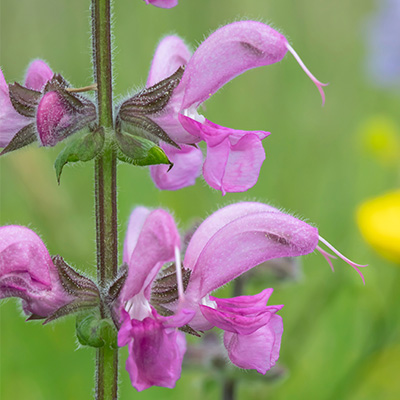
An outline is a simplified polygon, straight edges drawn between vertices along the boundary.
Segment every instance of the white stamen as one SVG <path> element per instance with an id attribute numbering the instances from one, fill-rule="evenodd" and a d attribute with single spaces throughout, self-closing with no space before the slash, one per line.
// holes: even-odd
<path id="1" fill-rule="evenodd" d="M 176 273 L 178 292 L 180 302 L 184 299 L 184 292 L 182 276 L 182 269 L 181 262 L 180 251 L 178 247 L 175 247 L 175 259 Z"/>
<path id="2" fill-rule="evenodd" d="M 183 115 L 192 119 L 200 123 L 204 123 L 206 119 L 205 118 L 203 115 L 199 114 L 195 105 L 183 110 L 182 113 Z"/>
<path id="3" fill-rule="evenodd" d="M 322 86 L 327 86 L 328 84 L 321 83 L 320 81 L 316 79 L 314 75 L 310 72 L 294 49 L 291 47 L 289 43 L 285 43 L 288 50 L 294 57 L 304 71 L 314 83 L 317 87 L 319 91 L 322 98 L 322 105 L 324 105 L 325 101 L 325 95 Z"/>

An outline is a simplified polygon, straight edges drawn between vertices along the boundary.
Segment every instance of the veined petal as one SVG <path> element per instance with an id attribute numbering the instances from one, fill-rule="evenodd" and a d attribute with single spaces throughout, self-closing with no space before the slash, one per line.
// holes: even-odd
<path id="1" fill-rule="evenodd" d="M 249 296 L 244 295 L 231 298 L 218 298 L 210 295 L 210 300 L 215 302 L 217 305 L 217 307 L 222 307 L 226 309 L 234 309 L 238 312 L 242 312 L 239 310 L 243 309 L 245 313 L 251 308 L 255 307 L 257 308 L 262 306 L 265 307 L 266 303 L 273 292 L 273 288 L 268 288 L 255 295 Z"/>
<path id="2" fill-rule="evenodd" d="M 228 355 L 231 361 L 240 368 L 251 369 L 255 369 L 260 373 L 265 374 L 270 368 L 274 366 L 279 357 L 279 353 L 283 328 L 282 318 L 278 315 L 272 315 L 268 324 L 262 327 L 250 335 L 245 335 L 229 332 L 224 332 L 224 345 L 228 351 Z"/>
<path id="3" fill-rule="evenodd" d="M 9 89 L 4 77 L 2 70 L 0 68 L 0 147 L 6 147 L 11 140 L 17 132 L 30 123 L 32 120 L 18 113 L 13 107 L 9 97 Z"/>
<path id="4" fill-rule="evenodd" d="M 138 237 L 135 234 L 134 238 L 137 237 L 136 245 L 128 261 L 129 270 L 128 275 L 121 294 L 121 300 L 126 302 L 139 293 L 143 291 L 146 298 L 149 298 L 149 287 L 156 276 L 161 267 L 166 263 L 174 260 L 175 256 L 175 247 L 180 248 L 180 238 L 174 221 L 171 215 L 163 210 L 159 209 L 153 211 L 148 215 L 143 224 Z M 139 220 L 140 225 L 143 222 Z"/>
<path id="5" fill-rule="evenodd" d="M 232 332 L 240 334 L 249 335 L 268 323 L 272 314 L 260 308 L 257 312 L 253 311 L 251 314 L 243 315 L 238 314 L 224 310 L 214 309 L 210 307 L 200 305 L 200 309 L 204 317 L 215 326 L 226 331 Z"/>
<path id="6" fill-rule="evenodd" d="M 226 299 L 221 299 L 210 296 L 210 300 L 215 303 L 216 308 L 200 305 L 201 312 L 206 319 L 215 326 L 226 331 L 232 332 L 244 335 L 249 335 L 267 324 L 273 315 L 283 307 L 283 305 L 275 306 L 266 306 L 267 301 L 273 290 L 274 289 L 267 289 L 256 295 L 246 296 L 242 296 Z"/>
<path id="7" fill-rule="evenodd" d="M 184 260 L 185 267 L 193 270 L 186 292 L 186 297 L 191 297 L 200 300 L 209 293 L 247 271 L 263 262 L 273 258 L 298 256 L 310 253 L 315 249 L 318 243 L 318 232 L 316 228 L 312 227 L 304 222 L 281 212 L 270 212 L 266 211 L 237 218 L 223 226 L 206 242 L 194 265 Z M 186 253 L 190 253 L 190 243 Z M 191 242 L 195 240 L 196 233 L 192 238 Z"/>
<path id="8" fill-rule="evenodd" d="M 38 59 L 31 62 L 26 73 L 25 80 L 25 86 L 30 89 L 38 91 L 42 91 L 47 82 L 53 77 L 53 72 L 50 68 L 44 61 Z"/>
<path id="9" fill-rule="evenodd" d="M 196 50 L 186 67 L 180 86 L 185 87 L 185 94 L 182 105 L 182 109 L 187 109 L 194 105 L 196 107 L 230 80 L 249 69 L 275 63 L 281 60 L 285 55 L 287 51 L 286 45 L 287 41 L 285 37 L 267 25 L 254 21 L 240 21 L 222 27 L 209 36 Z"/>
<path id="10" fill-rule="evenodd" d="M 145 4 L 150 4 L 160 8 L 165 8 L 167 9 L 175 7 L 178 3 L 178 0 L 143 0 L 147 3 Z"/>
<path id="11" fill-rule="evenodd" d="M 168 36 L 162 39 L 157 48 L 153 58 L 151 66 L 146 85 L 148 87 L 152 86 L 157 83 L 170 76 L 182 66 L 186 65 L 191 56 L 191 52 L 182 39 L 177 36 Z M 176 0 L 172 0 L 176 2 Z"/>
<path id="12" fill-rule="evenodd" d="M 176 148 L 161 142 L 160 145 L 173 165 L 171 169 L 169 165 L 158 165 L 150 166 L 151 177 L 158 188 L 162 190 L 177 190 L 189 186 L 194 185 L 196 179 L 201 173 L 201 167 L 203 163 L 203 158 L 202 151 L 197 147 L 186 145 L 180 145 L 181 149 L 176 149 Z"/>
<path id="13" fill-rule="evenodd" d="M 130 320 L 131 325 L 130 329 L 131 339 L 129 343 L 129 356 L 126 363 L 126 368 L 129 373 L 132 384 L 139 392 L 153 386 L 159 386 L 173 388 L 176 382 L 180 377 L 183 357 L 186 350 L 186 342 L 183 334 L 175 329 L 165 329 L 162 323 L 151 318 L 146 318 L 142 321 Z"/>
<path id="14" fill-rule="evenodd" d="M 268 136 L 269 132 L 257 131 L 248 131 L 236 130 L 223 127 L 206 120 L 202 123 L 180 114 L 179 119 L 186 130 L 193 135 L 202 139 L 207 143 L 207 154 L 203 169 L 204 178 L 209 185 L 217 190 L 221 190 L 223 195 L 227 192 L 241 192 L 247 190 L 256 184 L 261 166 L 265 158 L 265 153 L 262 145 L 261 140 Z"/>

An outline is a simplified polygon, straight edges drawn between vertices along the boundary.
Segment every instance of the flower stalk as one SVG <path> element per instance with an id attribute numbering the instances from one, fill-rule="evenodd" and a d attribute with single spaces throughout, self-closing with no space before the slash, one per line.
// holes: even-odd
<path id="1" fill-rule="evenodd" d="M 106 142 L 103 154 L 95 160 L 95 202 L 97 257 L 97 274 L 99 286 L 103 289 L 110 280 L 116 276 L 118 267 L 117 220 L 116 173 L 116 152 L 110 139 L 106 138 Z M 111 41 L 111 24 L 110 20 L 111 12 L 110 0 L 92 0 L 92 33 L 94 80 L 97 85 L 98 125 L 104 128 L 107 136 L 107 131 L 113 129 Z M 117 400 L 118 359 L 118 349 L 111 349 L 107 345 L 96 350 L 96 400 Z M 103 317 L 107 317 L 106 311 L 103 307 L 100 311 Z"/>

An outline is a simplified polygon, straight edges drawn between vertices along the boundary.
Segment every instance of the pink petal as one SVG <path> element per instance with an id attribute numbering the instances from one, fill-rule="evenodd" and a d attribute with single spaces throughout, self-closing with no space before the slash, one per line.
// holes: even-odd
<path id="1" fill-rule="evenodd" d="M 178 6 L 178 0 L 143 0 L 147 3 L 145 4 L 150 4 L 160 8 L 165 8 L 167 9 L 175 7 L 177 4 Z"/>
<path id="2" fill-rule="evenodd" d="M 43 60 L 37 59 L 30 63 L 25 78 L 25 86 L 30 89 L 38 91 L 42 91 L 47 82 L 53 77 L 53 72 L 50 68 Z"/>
<path id="3" fill-rule="evenodd" d="M 209 233 L 205 233 L 209 238 L 195 261 L 194 265 L 189 262 L 196 258 L 185 258 L 184 266 L 193 270 L 186 292 L 186 297 L 199 300 L 214 290 L 220 287 L 250 269 L 265 261 L 275 258 L 300 256 L 312 252 L 318 244 L 318 231 L 304 222 L 284 213 L 267 211 L 239 217 L 224 225 L 211 237 Z M 188 244 L 187 255 L 191 250 L 191 243 Z M 197 237 L 196 232 L 190 241 L 195 241 Z M 212 215 L 209 219 L 219 219 Z"/>
<path id="4" fill-rule="evenodd" d="M 23 301 L 23 309 L 27 314 L 31 313 L 46 317 L 52 314 L 55 310 L 73 300 L 63 289 L 55 267 L 45 245 L 35 233 L 27 228 L 19 226 L 5 226 L 0 228 L 0 298 L 13 297 L 20 297 Z"/>
<path id="5" fill-rule="evenodd" d="M 279 210 L 271 206 L 265 204 L 254 202 L 239 202 L 219 209 L 201 223 L 201 224 L 194 233 L 188 245 L 184 260 L 185 268 L 192 268 L 196 263 L 199 256 L 208 242 L 218 231 L 231 222 L 243 216 L 254 214 L 269 212 L 280 212 Z"/>
<path id="6" fill-rule="evenodd" d="M 251 369 L 255 369 L 260 373 L 264 374 L 274 366 L 279 357 L 279 353 L 283 328 L 282 318 L 278 315 L 272 315 L 268 324 L 262 327 L 250 335 L 245 335 L 229 332 L 224 332 L 224 344 L 228 351 L 228 355 L 231 361 L 240 368 Z"/>
<path id="7" fill-rule="evenodd" d="M 203 158 L 202 151 L 194 146 L 182 145 L 180 150 L 161 142 L 160 146 L 165 152 L 168 158 L 173 164 L 172 170 L 169 165 L 158 165 L 150 166 L 151 177 L 158 188 L 162 190 L 177 190 L 189 186 L 194 185 L 196 179 L 201 173 L 201 167 L 203 163 Z"/>
<path id="8" fill-rule="evenodd" d="M 9 89 L 4 77 L 2 70 L 0 68 L 0 147 L 6 147 L 11 140 L 17 132 L 27 125 L 32 121 L 31 119 L 19 114 L 13 107 L 9 97 Z"/>
<path id="9" fill-rule="evenodd" d="M 133 251 L 135 249 L 140 233 L 147 218 L 152 211 L 142 206 L 135 208 L 131 214 L 129 220 L 126 236 L 125 237 L 123 253 L 123 262 L 128 264 Z"/>
<path id="10" fill-rule="evenodd" d="M 267 302 L 273 291 L 273 288 L 268 288 L 255 295 L 249 296 L 243 295 L 245 296 L 235 296 L 237 297 L 223 299 L 210 296 L 210 301 L 215 301 L 218 307 L 229 308 L 235 309 L 237 312 L 241 312 L 238 310 L 243 309 L 245 313 L 250 307 L 258 307 L 265 306 Z"/>
<path id="11" fill-rule="evenodd" d="M 206 100 L 227 82 L 249 69 L 276 63 L 284 57 L 287 51 L 286 45 L 287 41 L 285 37 L 267 25 L 260 22 L 250 21 L 240 21 L 222 27 L 209 36 L 197 49 L 190 60 L 185 70 L 180 86 L 185 87 L 185 95 L 183 100 L 182 109 L 187 109 L 193 106 L 197 106 Z"/>
<path id="12" fill-rule="evenodd" d="M 148 289 L 161 267 L 166 263 L 174 260 L 175 256 L 175 247 L 180 248 L 180 238 L 174 221 L 171 215 L 163 210 L 159 209 L 153 211 L 149 214 L 144 222 L 139 218 L 139 224 L 143 224 L 138 238 L 134 234 L 134 239 L 137 239 L 136 244 L 128 262 L 129 269 L 128 276 L 121 294 L 121 301 L 128 301 L 138 294 L 144 291 L 145 297 L 149 296 Z M 134 231 L 140 228 L 129 227 Z M 126 243 L 124 247 L 130 247 Z"/>
<path id="13" fill-rule="evenodd" d="M 159 386 L 173 388 L 176 382 L 180 377 L 183 357 L 186 350 L 186 345 L 184 335 L 176 330 L 164 329 L 163 325 L 158 321 L 151 318 L 145 318 L 143 321 L 131 320 L 129 350 L 129 356 L 126 363 L 126 368 L 129 373 L 132 384 L 139 392 L 153 386 Z"/>
<path id="14" fill-rule="evenodd" d="M 221 299 L 210 296 L 210 300 L 215 302 L 216 308 L 200 305 L 201 312 L 208 321 L 219 328 L 227 331 L 245 335 L 249 335 L 269 323 L 272 316 L 284 306 L 266 306 L 267 301 L 273 290 L 274 289 L 266 289 L 259 294 L 250 296 L 242 296 L 226 299 Z"/>
<path id="15" fill-rule="evenodd" d="M 179 119 L 186 130 L 193 135 L 202 139 L 207 143 L 207 154 L 203 169 L 203 174 L 206 181 L 210 186 L 218 190 L 221 190 L 223 195 L 227 192 L 240 192 L 245 191 L 254 186 L 258 179 L 260 169 L 262 164 L 265 159 L 265 153 L 262 145 L 261 140 L 268 136 L 269 132 L 257 131 L 249 131 L 235 130 L 223 127 L 206 120 L 202 123 L 180 114 Z"/>
<path id="16" fill-rule="evenodd" d="M 175 73 L 179 67 L 186 65 L 191 55 L 191 53 L 183 41 L 183 40 L 176 36 L 168 36 L 161 41 L 156 50 L 152 63 L 147 82 L 147 87 L 151 86 Z M 161 114 L 153 115 L 150 118 L 165 131 L 171 139 L 180 144 L 191 144 L 198 141 L 184 129 L 178 119 L 179 112 L 181 108 L 184 90 L 178 86 L 174 91 L 167 105 Z"/>
<path id="17" fill-rule="evenodd" d="M 177 71 L 179 67 L 186 65 L 192 54 L 182 39 L 177 36 L 166 36 L 159 44 L 154 55 L 146 85 L 148 87 L 153 86 L 153 85 L 170 76 Z M 178 1 L 172 0 L 176 3 Z"/>
<path id="18" fill-rule="evenodd" d="M 258 311 L 250 314 L 244 315 L 237 314 L 233 312 L 229 312 L 226 310 L 215 309 L 206 306 L 200 305 L 200 309 L 204 317 L 215 326 L 226 331 L 247 335 L 251 334 L 263 326 L 267 324 L 270 319 L 272 314 L 260 307 Z"/>

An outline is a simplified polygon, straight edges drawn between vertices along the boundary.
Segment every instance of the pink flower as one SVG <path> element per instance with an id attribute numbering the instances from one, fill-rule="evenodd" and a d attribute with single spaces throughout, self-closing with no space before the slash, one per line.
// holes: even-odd
<path id="1" fill-rule="evenodd" d="M 9 93 L 9 88 L 5 80 L 3 73 L 0 68 L 0 147 L 6 147 L 16 134 L 22 129 L 26 127 L 34 121 L 35 111 L 28 116 L 20 114 L 13 106 Z M 29 66 L 25 78 L 25 87 L 33 91 L 41 92 L 48 81 L 53 77 L 53 73 L 49 66 L 42 60 L 34 60 Z"/>
<path id="2" fill-rule="evenodd" d="M 118 336 L 119 346 L 129 346 L 129 355 L 126 365 L 133 385 L 138 391 L 153 386 L 173 387 L 181 372 L 181 365 L 185 349 L 184 338 L 179 330 L 196 335 L 215 326 L 224 330 L 224 343 L 231 361 L 241 368 L 255 369 L 263 374 L 273 366 L 278 358 L 283 328 L 281 317 L 275 313 L 283 306 L 266 306 L 273 289 L 267 289 L 256 295 L 222 299 L 210 296 L 210 293 L 262 262 L 275 258 L 305 255 L 317 249 L 329 258 L 329 254 L 318 247 L 318 242 L 328 243 L 319 237 L 317 229 L 272 207 L 258 203 L 238 203 L 221 209 L 205 220 L 193 234 L 181 264 L 180 257 L 181 247 L 179 234 L 172 217 L 165 211 L 159 209 L 152 211 L 142 207 L 135 209 L 131 216 L 124 246 L 124 262 L 129 266 L 127 278 L 118 300 L 117 308 L 120 312 L 122 324 Z M 357 269 L 355 264 L 346 259 L 334 250 L 339 255 Z"/>
<path id="3" fill-rule="evenodd" d="M 23 147 L 37 140 L 44 146 L 53 146 L 73 133 L 83 128 L 96 119 L 96 110 L 94 105 L 84 97 L 72 94 L 67 91 L 68 83 L 59 75 L 55 75 L 45 62 L 37 59 L 30 64 L 27 72 L 24 87 L 16 83 L 8 86 L 0 70 L 0 104 L 1 108 L 0 115 L 0 147 L 6 147 L 3 153 Z"/>
<path id="4" fill-rule="evenodd" d="M 263 23 L 252 21 L 240 21 L 225 26 L 217 30 L 204 41 L 192 55 L 182 39 L 176 36 L 169 36 L 163 39 L 155 52 L 147 82 L 147 87 L 151 87 L 173 75 L 180 67 L 186 66 L 180 82 L 170 95 L 167 105 L 160 111 L 148 111 L 147 117 L 157 124 L 177 146 L 191 144 L 191 147 L 183 146 L 180 152 L 169 144 L 162 145 L 174 166 L 170 171 L 168 165 L 158 165 L 150 167 L 153 180 L 159 188 L 173 190 L 193 184 L 200 173 L 202 163 L 201 152 L 194 144 L 204 140 L 207 146 L 207 154 L 203 167 L 203 175 L 208 185 L 224 193 L 245 191 L 256 183 L 261 166 L 265 158 L 265 154 L 261 141 L 270 134 L 263 131 L 245 131 L 226 128 L 213 123 L 197 112 L 198 107 L 225 84 L 235 77 L 250 69 L 279 62 L 289 50 L 318 88 L 324 101 L 323 86 L 308 70 L 283 35 Z M 130 98 L 121 106 L 120 119 L 129 123 L 135 111 L 134 107 L 129 109 Z M 178 162 L 182 152 L 186 162 Z"/>
<path id="5" fill-rule="evenodd" d="M 10 297 L 18 297 L 22 299 L 23 310 L 27 314 L 32 314 L 34 318 L 40 317 L 47 318 L 59 309 L 72 301 L 74 297 L 65 291 L 62 285 L 56 268 L 44 244 L 41 240 L 34 232 L 27 228 L 20 226 L 5 226 L 0 228 L 0 299 Z"/>
<path id="6" fill-rule="evenodd" d="M 160 8 L 172 8 L 178 5 L 178 0 L 143 0 L 147 3 L 145 4 L 150 4 Z"/>

